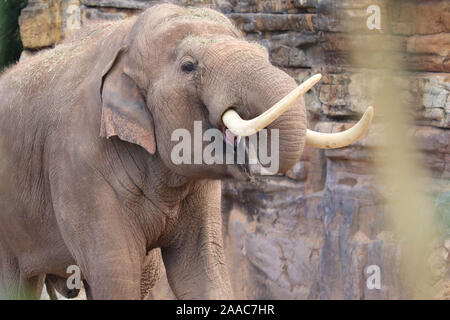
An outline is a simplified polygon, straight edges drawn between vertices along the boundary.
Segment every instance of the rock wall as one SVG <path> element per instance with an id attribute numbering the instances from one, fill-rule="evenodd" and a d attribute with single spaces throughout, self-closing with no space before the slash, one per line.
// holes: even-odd
<path id="1" fill-rule="evenodd" d="M 258 187 L 247 183 L 223 181 L 224 233 L 228 264 L 236 297 L 246 299 L 357 299 L 408 298 L 408 292 L 399 280 L 400 248 L 386 222 L 384 201 L 373 168 L 373 149 L 381 147 L 375 138 L 379 127 L 375 124 L 368 137 L 347 148 L 323 151 L 307 148 L 301 160 L 286 176 L 265 178 Z M 423 163 L 430 172 L 433 189 L 428 190 L 434 197 L 441 232 L 433 244 L 429 260 L 434 273 L 434 284 L 437 290 L 450 292 L 449 278 L 450 226 L 450 129 L 450 3 L 446 1 L 404 1 L 252 0 L 245 1 L 225 0 L 179 0 L 174 2 L 192 6 L 206 5 L 217 9 L 228 15 L 251 40 L 257 41 L 268 48 L 272 62 L 300 81 L 317 72 L 324 74 L 323 80 L 306 97 L 309 114 L 309 127 L 324 132 L 338 131 L 350 126 L 373 100 L 369 93 L 368 75 L 376 76 L 378 69 L 383 68 L 384 60 L 375 65 L 367 63 L 364 57 L 354 60 L 351 53 L 355 46 L 364 47 L 368 53 L 386 50 L 375 46 L 377 37 L 388 37 L 396 44 L 391 53 L 403 62 L 408 70 L 400 72 L 408 82 L 401 94 L 416 119 L 413 135 L 422 154 Z M 20 19 L 21 32 L 26 54 L 53 45 L 87 22 L 102 19 L 120 19 L 138 13 L 157 1 L 133 0 L 30 0 Z M 366 267 L 377 264 L 381 269 L 382 285 L 381 290 L 369 290 L 366 285 Z M 381 11 L 381 30 L 367 28 L 367 7 L 378 5 Z M 152 292 L 153 298 L 171 298 L 170 290 L 163 279 Z"/>

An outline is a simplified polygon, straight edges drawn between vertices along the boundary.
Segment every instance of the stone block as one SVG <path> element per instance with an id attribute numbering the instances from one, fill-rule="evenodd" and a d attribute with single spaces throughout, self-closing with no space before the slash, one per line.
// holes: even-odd
<path id="1" fill-rule="evenodd" d="M 437 55 L 441 57 L 448 57 L 450 52 L 450 33 L 438 33 L 440 34 L 418 36 L 418 35 L 413 36 L 407 39 L 407 51 L 411 53 L 418 54 L 430 54 Z"/>
<path id="2" fill-rule="evenodd" d="M 227 1 L 230 5 L 233 12 L 240 13 L 290 13 L 307 12 L 314 11 L 316 6 L 318 2 L 317 0 L 274 0 L 246 0 L 242 1 Z M 220 3 L 222 1 L 216 1 Z"/>
<path id="3" fill-rule="evenodd" d="M 316 16 L 313 14 L 283 14 L 253 13 L 246 14 L 236 13 L 231 13 L 229 16 L 237 25 L 241 30 L 247 33 L 281 31 L 293 31 L 309 33 L 314 33 L 316 29 Z"/>
<path id="4" fill-rule="evenodd" d="M 135 9 L 145 9 L 154 4 L 160 1 L 148 0 L 80 0 L 82 4 L 92 7 L 105 7 L 114 8 Z"/>
<path id="5" fill-rule="evenodd" d="M 86 23 L 90 21 L 107 21 L 122 20 L 135 13 L 132 11 L 118 10 L 114 8 L 91 7 L 81 6 L 81 13 L 82 23 Z"/>
<path id="6" fill-rule="evenodd" d="M 22 10 L 19 21 L 21 36 L 24 47 L 30 49 L 37 49 L 51 46 L 59 42 L 62 38 L 62 29 L 61 2 L 60 0 L 51 0 L 47 1 L 39 0 L 31 0 L 26 8 Z"/>
<path id="7" fill-rule="evenodd" d="M 416 33 L 421 34 L 433 34 L 446 32 L 450 32 L 450 2 L 446 1 L 425 1 L 417 3 L 416 8 L 417 13 L 414 17 L 418 19 L 415 22 L 415 29 Z"/>

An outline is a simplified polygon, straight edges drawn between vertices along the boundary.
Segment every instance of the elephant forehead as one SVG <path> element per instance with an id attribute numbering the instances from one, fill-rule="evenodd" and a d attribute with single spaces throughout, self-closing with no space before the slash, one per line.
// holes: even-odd
<path id="1" fill-rule="evenodd" d="M 266 48 L 258 44 L 253 42 L 249 42 L 242 39 L 235 39 L 223 37 L 219 37 L 219 38 L 206 40 L 207 39 L 203 39 L 197 40 L 203 43 L 209 43 L 205 51 L 205 57 L 213 57 L 213 59 L 221 58 L 225 58 L 229 61 L 235 61 L 233 62 L 243 61 L 241 62 L 250 61 L 257 61 L 259 62 L 268 60 L 268 52 Z"/>
<path id="2" fill-rule="evenodd" d="M 185 8 L 182 12 L 165 18 L 164 22 L 168 23 L 179 20 L 190 21 L 196 20 L 200 20 L 212 22 L 222 24 L 226 26 L 234 26 L 231 22 L 227 17 L 220 13 L 216 11 L 210 9 L 204 8 Z"/>
<path id="3" fill-rule="evenodd" d="M 181 42 L 179 46 L 179 48 L 181 48 L 185 46 L 191 47 L 192 46 L 197 46 L 202 47 L 206 46 L 220 42 L 228 42 L 233 40 L 236 39 L 230 36 L 222 35 L 194 35 L 190 32 Z"/>

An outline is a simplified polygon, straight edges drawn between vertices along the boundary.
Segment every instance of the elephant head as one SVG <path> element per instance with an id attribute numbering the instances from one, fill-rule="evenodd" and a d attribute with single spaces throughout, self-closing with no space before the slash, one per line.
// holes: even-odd
<path id="1" fill-rule="evenodd" d="M 224 15 L 209 9 L 182 8 L 174 5 L 166 4 L 153 7 L 139 16 L 129 32 L 124 38 L 120 47 L 107 64 L 102 79 L 102 122 L 101 135 L 106 137 L 117 136 L 123 140 L 138 144 L 152 154 L 158 152 L 168 168 L 184 176 L 196 178 L 248 177 L 247 165 L 226 165 L 218 163 L 196 163 L 194 158 L 191 164 L 174 164 L 170 153 L 177 144 L 172 135 L 175 130 L 183 128 L 194 137 L 196 121 L 201 124 L 202 132 L 210 128 L 215 128 L 223 132 L 223 143 L 229 142 L 233 145 L 236 136 L 249 136 L 266 127 L 270 131 L 278 128 L 279 142 L 279 173 L 286 172 L 298 161 L 306 144 L 321 148 L 341 147 L 351 143 L 364 134 L 370 124 L 373 110 L 369 109 L 362 121 L 350 130 L 336 135 L 316 133 L 308 130 L 305 105 L 302 95 L 320 80 L 320 75 L 316 75 L 298 87 L 293 78 L 270 63 L 267 51 L 263 47 L 245 40 L 243 36 Z M 195 141 L 190 146 L 194 153 L 188 157 L 195 157 L 195 148 L 205 148 L 207 141 L 201 141 L 199 146 Z"/>

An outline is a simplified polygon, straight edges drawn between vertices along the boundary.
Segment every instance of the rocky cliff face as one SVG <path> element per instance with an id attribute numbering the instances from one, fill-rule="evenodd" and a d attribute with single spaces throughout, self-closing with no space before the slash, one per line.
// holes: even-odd
<path id="1" fill-rule="evenodd" d="M 233 286 L 237 299 L 355 299 L 408 298 L 408 292 L 401 283 L 399 271 L 401 248 L 386 223 L 385 210 L 381 189 L 373 170 L 373 149 L 381 147 L 375 138 L 380 127 L 375 124 L 368 137 L 349 147 L 335 150 L 321 151 L 307 148 L 301 161 L 283 177 L 264 178 L 259 186 L 233 181 L 223 181 L 224 232 L 228 262 Z M 367 53 L 385 49 L 374 46 L 378 37 L 390 37 L 395 46 L 389 50 L 405 64 L 408 71 L 401 71 L 407 84 L 401 94 L 416 119 L 413 135 L 422 154 L 423 165 L 429 170 L 433 188 L 428 190 L 434 198 L 440 233 L 431 247 L 429 261 L 434 274 L 434 286 L 439 291 L 449 293 L 450 211 L 450 58 L 450 3 L 446 1 L 403 1 L 395 3 L 389 1 L 265 0 L 179 0 L 174 2 L 190 6 L 205 5 L 216 8 L 226 14 L 252 39 L 268 48 L 272 62 L 293 76 L 299 82 L 318 71 L 324 75 L 323 80 L 306 97 L 309 114 L 309 127 L 324 132 L 339 131 L 352 125 L 352 121 L 374 101 L 369 92 L 368 75 L 374 75 L 385 63 L 381 60 L 375 65 L 366 63 L 364 56 L 352 61 L 351 50 L 356 46 L 364 47 Z M 27 52 L 51 46 L 87 22 L 102 19 L 120 19 L 138 13 L 157 1 L 133 0 L 30 0 L 20 19 L 21 33 Z M 370 290 L 366 285 L 369 265 L 378 265 L 381 271 L 381 290 Z M 372 5 L 380 6 L 381 30 L 369 28 L 367 8 Z M 168 298 L 171 294 L 163 279 L 152 292 L 153 298 Z"/>

